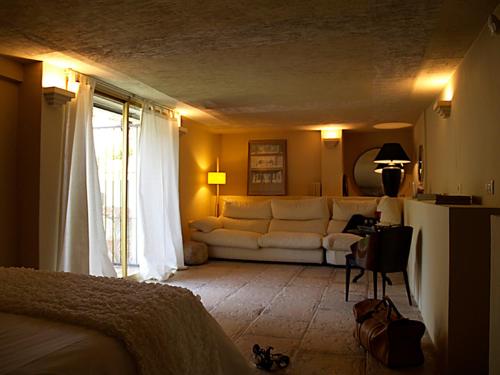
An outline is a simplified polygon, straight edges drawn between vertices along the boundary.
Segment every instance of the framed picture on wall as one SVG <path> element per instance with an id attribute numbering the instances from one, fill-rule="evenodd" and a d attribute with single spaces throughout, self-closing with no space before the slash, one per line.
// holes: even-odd
<path id="1" fill-rule="evenodd" d="M 248 164 L 247 195 L 287 195 L 287 145 L 286 140 L 251 140 L 248 145 Z"/>

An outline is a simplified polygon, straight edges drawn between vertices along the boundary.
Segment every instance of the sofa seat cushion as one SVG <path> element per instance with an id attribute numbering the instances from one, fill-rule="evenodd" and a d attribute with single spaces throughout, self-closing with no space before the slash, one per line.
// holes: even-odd
<path id="1" fill-rule="evenodd" d="M 288 220 L 272 219 L 269 228 L 269 232 L 286 232 L 317 233 L 323 235 L 326 233 L 326 229 L 328 221 L 327 219 L 300 220 Z"/>
<path id="2" fill-rule="evenodd" d="M 299 249 L 316 249 L 321 248 L 322 240 L 322 235 L 315 233 L 308 233 L 288 232 L 282 231 L 284 232 L 270 232 L 261 236 L 259 239 L 259 244 L 261 247 L 270 248 Z"/>
<path id="3" fill-rule="evenodd" d="M 209 245 L 217 246 L 237 247 L 251 249 L 258 249 L 259 247 L 258 240 L 261 234 L 254 232 L 236 230 L 222 229 L 216 229 L 208 233 L 200 232 L 195 232 L 191 233 L 191 239 L 197 241 L 203 242 Z"/>
<path id="4" fill-rule="evenodd" d="M 323 246 L 326 250 L 332 250 L 351 251 L 351 245 L 363 238 L 359 236 L 349 233 L 331 233 L 323 238 L 322 242 Z"/>
<path id="5" fill-rule="evenodd" d="M 273 218 L 287 220 L 302 220 L 325 219 L 329 219 L 329 211 L 326 197 L 319 197 L 321 198 L 299 199 L 295 200 L 287 199 L 272 199 L 271 204 Z"/>
<path id="6" fill-rule="evenodd" d="M 246 231 L 251 232 L 264 233 L 268 233 L 269 224 L 270 220 L 266 219 L 237 219 L 225 217 L 222 217 L 221 220 L 223 228 L 233 230 Z"/>

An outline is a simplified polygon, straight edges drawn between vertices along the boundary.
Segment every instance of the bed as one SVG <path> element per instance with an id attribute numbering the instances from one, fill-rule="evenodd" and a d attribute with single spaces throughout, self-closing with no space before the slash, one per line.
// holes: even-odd
<path id="1" fill-rule="evenodd" d="M 143 374 L 251 374 L 251 366 L 204 308 L 198 298 L 186 289 L 164 285 L 140 283 L 128 280 L 0 267 L 0 374 Z"/>

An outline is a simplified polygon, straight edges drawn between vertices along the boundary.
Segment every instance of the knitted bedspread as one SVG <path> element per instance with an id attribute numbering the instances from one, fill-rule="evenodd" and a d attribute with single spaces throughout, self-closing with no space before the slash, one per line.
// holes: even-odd
<path id="1" fill-rule="evenodd" d="M 0 268 L 0 311 L 59 321 L 82 326 L 96 330 L 123 341 L 128 351 L 135 360 L 138 372 L 145 375 L 168 374 L 235 374 L 242 375 L 250 373 L 250 366 L 214 319 L 206 311 L 199 300 L 187 289 L 165 285 L 141 283 L 128 280 L 63 273 L 37 271 L 20 268 Z"/>

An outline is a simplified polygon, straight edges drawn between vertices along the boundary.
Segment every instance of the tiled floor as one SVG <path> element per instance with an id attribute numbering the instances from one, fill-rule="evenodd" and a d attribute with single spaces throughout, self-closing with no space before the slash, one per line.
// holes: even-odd
<path id="1" fill-rule="evenodd" d="M 233 340 L 244 355 L 251 359 L 251 347 L 256 343 L 262 346 L 273 346 L 276 351 L 290 355 L 291 364 L 283 373 L 300 375 L 319 374 L 388 374 L 392 373 L 437 374 L 434 349 L 428 336 L 424 336 L 423 345 L 426 361 L 421 367 L 397 371 L 386 369 L 357 345 L 352 333 L 354 324 L 352 309 L 354 303 L 372 295 L 369 277 L 364 276 L 357 284 L 351 284 L 350 301 L 344 302 L 345 270 L 324 266 L 310 266 L 241 262 L 212 261 L 208 264 L 194 267 L 178 273 L 167 283 L 188 288 L 200 296 L 204 305 Z M 421 319 L 418 308 L 409 306 L 405 293 L 402 277 L 392 273 L 393 286 L 388 286 L 387 293 L 394 301 L 403 315 L 415 319 Z"/>

